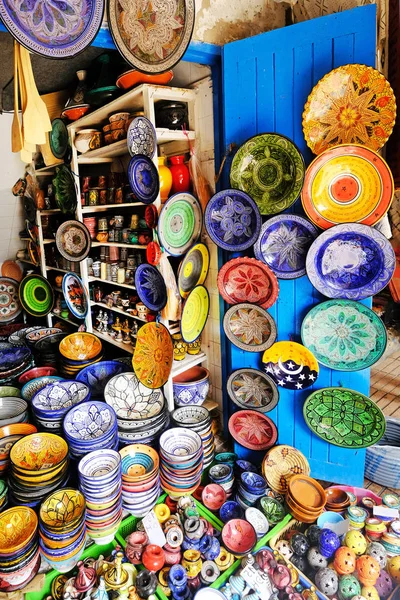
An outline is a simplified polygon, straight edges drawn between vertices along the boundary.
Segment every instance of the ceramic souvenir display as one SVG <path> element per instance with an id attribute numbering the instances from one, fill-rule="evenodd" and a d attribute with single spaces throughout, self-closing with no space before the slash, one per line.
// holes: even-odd
<path id="1" fill-rule="evenodd" d="M 49 282 L 43 277 L 36 274 L 32 274 L 25 277 L 20 284 L 19 289 L 19 299 L 24 310 L 29 314 L 36 317 L 46 316 L 52 309 L 54 302 L 54 294 L 53 289 Z"/>
<path id="2" fill-rule="evenodd" d="M 73 262 L 81 262 L 88 254 L 91 247 L 91 242 L 90 233 L 84 224 L 74 220 L 69 220 L 61 224 L 56 233 L 56 245 L 59 252 L 64 258 Z"/>
<path id="3" fill-rule="evenodd" d="M 128 90 L 142 83 L 147 83 L 153 85 L 167 85 L 173 78 L 173 71 L 171 70 L 158 74 L 154 75 L 150 75 L 139 71 L 135 69 L 130 69 L 119 76 L 116 82 L 116 86 L 124 90 Z"/>
<path id="4" fill-rule="evenodd" d="M 207 398 L 209 390 L 209 371 L 203 367 L 195 366 L 174 377 L 173 380 L 173 393 L 174 401 L 177 406 L 196 405 L 201 405 Z"/>
<path id="5" fill-rule="evenodd" d="M 160 323 L 150 322 L 141 327 L 137 335 L 137 339 L 132 361 L 133 368 L 140 382 L 152 389 L 159 388 L 165 384 L 170 374 L 173 361 L 173 344 L 170 334 L 165 326 Z"/>
<path id="6" fill-rule="evenodd" d="M 204 244 L 200 243 L 194 245 L 188 252 L 181 263 L 178 274 L 178 285 L 180 293 L 183 298 L 186 298 L 195 286 L 203 284 L 207 276 L 210 262 L 208 247 Z"/>
<path id="7" fill-rule="evenodd" d="M 276 385 L 272 378 L 264 373 L 255 369 L 247 368 L 235 370 L 229 377 L 227 384 L 227 391 L 232 401 L 240 408 L 245 409 L 249 409 L 264 413 L 271 411 L 277 404 L 279 400 L 279 393 Z"/>
<path id="8" fill-rule="evenodd" d="M 63 276 L 62 287 L 65 301 L 66 301 L 68 308 L 74 316 L 80 319 L 84 319 L 87 315 L 89 304 L 88 296 L 81 280 L 75 273 L 68 273 Z"/>
<path id="9" fill-rule="evenodd" d="M 175 426 L 180 427 L 185 427 L 198 433 L 202 440 L 203 450 L 203 468 L 206 469 L 213 462 L 215 454 L 215 449 L 214 436 L 212 430 L 212 421 L 208 410 L 201 406 L 192 405 L 180 407 L 174 410 L 171 415 L 172 420 Z"/>
<path id="10" fill-rule="evenodd" d="M 117 418 L 114 410 L 100 401 L 89 401 L 81 404 L 70 409 L 63 421 L 63 430 L 68 443 L 71 456 L 78 458 L 96 449 L 117 449 L 118 445 L 118 439 Z"/>
<path id="11" fill-rule="evenodd" d="M 157 168 L 149 157 L 142 154 L 135 154 L 131 159 L 128 166 L 128 175 L 129 183 L 133 193 L 137 199 L 145 204 L 150 204 L 156 200 L 160 190 L 160 186 Z"/>
<path id="12" fill-rule="evenodd" d="M 302 474 L 296 474 L 289 480 L 286 498 L 288 506 L 294 516 L 304 522 L 315 522 L 322 512 L 326 503 L 326 493 L 319 483 L 314 479 Z"/>
<path id="13" fill-rule="evenodd" d="M 275 341 L 277 333 L 275 322 L 268 312 L 256 305 L 245 303 L 235 305 L 229 309 L 225 314 L 223 322 L 224 331 L 229 340 L 236 346 L 243 350 L 254 352 L 260 352 L 271 346 Z"/>
<path id="14" fill-rule="evenodd" d="M 108 382 L 112 378 L 120 374 L 130 370 L 129 366 L 123 364 L 123 363 L 115 361 L 101 361 L 91 365 L 87 366 L 78 373 L 75 380 L 85 383 L 90 389 L 92 399 L 103 399 L 104 395 L 104 390 Z"/>
<path id="15" fill-rule="evenodd" d="M 74 177 L 69 169 L 66 165 L 62 165 L 56 169 L 56 177 L 52 180 L 55 190 L 55 198 L 57 206 L 63 214 L 74 214 L 76 209 L 77 201 L 77 194 Z"/>
<path id="16" fill-rule="evenodd" d="M 257 542 L 257 535 L 253 526 L 248 522 L 242 519 L 233 519 L 225 524 L 222 530 L 221 535 L 222 542 L 226 549 L 238 557 L 243 556 L 249 553 Z"/>
<path id="17" fill-rule="evenodd" d="M 200 235 L 202 226 L 202 210 L 199 202 L 195 197 L 188 193 L 179 193 L 170 197 L 161 210 L 158 223 L 158 234 L 160 243 L 168 254 L 175 256 L 181 256 L 186 253 L 189 249 L 198 239 Z"/>
<path id="18" fill-rule="evenodd" d="M 253 450 L 266 450 L 276 443 L 278 433 L 275 425 L 273 421 L 265 415 L 259 412 L 252 410 L 239 410 L 230 417 L 228 425 L 230 433 L 235 441 L 246 448 Z"/>
<path id="19" fill-rule="evenodd" d="M 262 360 L 266 373 L 274 380 L 276 384 L 287 389 L 296 390 L 304 389 L 314 384 L 317 379 L 319 371 L 317 360 L 309 349 L 295 342 L 285 341 L 281 341 L 274 344 L 263 353 Z"/>
<path id="20" fill-rule="evenodd" d="M 153 509 L 160 493 L 159 462 L 159 456 L 157 452 L 149 446 L 142 444 L 135 444 L 126 446 L 120 450 L 122 470 L 122 501 L 124 509 L 136 516 L 143 516 Z"/>
<path id="21" fill-rule="evenodd" d="M 163 433 L 160 438 L 160 485 L 172 498 L 176 498 L 190 494 L 196 490 L 200 483 L 203 466 L 203 447 L 202 440 L 198 433 L 187 428 L 172 428 Z"/>
<path id="22" fill-rule="evenodd" d="M 145 116 L 138 116 L 133 119 L 128 128 L 127 135 L 127 140 L 128 150 L 131 156 L 142 155 L 152 158 L 154 156 L 157 144 L 156 133 L 153 125 Z"/>
<path id="23" fill-rule="evenodd" d="M 225 301 L 230 304 L 247 303 L 256 304 L 266 309 L 272 306 L 278 298 L 279 288 L 275 274 L 262 262 L 252 258 L 244 257 L 239 257 L 231 260 L 224 264 L 219 272 L 217 282 L 219 292 Z"/>
<path id="24" fill-rule="evenodd" d="M 0 279 L 0 323 L 6 323 L 12 321 L 20 314 L 22 309 L 18 294 L 19 284 L 16 280 L 3 276 Z"/>
<path id="25" fill-rule="evenodd" d="M 281 494 L 286 494 L 288 483 L 292 476 L 296 474 L 303 474 L 308 476 L 310 473 L 310 467 L 306 458 L 301 452 L 292 446 L 284 445 L 278 445 L 268 451 L 265 456 L 262 463 L 262 472 L 270 488 L 275 492 Z"/>
<path id="26" fill-rule="evenodd" d="M 180 325 L 181 334 L 183 339 L 186 343 L 193 343 L 199 338 L 206 324 L 208 316 L 210 304 L 210 300 L 207 288 L 202 285 L 196 285 L 187 297 L 183 307 Z"/>
<path id="27" fill-rule="evenodd" d="M 157 312 L 163 309 L 167 302 L 167 289 L 163 278 L 159 270 L 154 266 L 147 264 L 140 264 L 135 271 L 135 286 L 140 299 L 147 308 L 153 311 Z"/>

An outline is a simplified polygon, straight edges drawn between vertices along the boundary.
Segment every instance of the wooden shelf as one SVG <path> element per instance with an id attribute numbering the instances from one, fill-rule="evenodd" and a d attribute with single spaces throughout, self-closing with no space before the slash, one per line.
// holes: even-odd
<path id="1" fill-rule="evenodd" d="M 40 265 L 34 265 L 36 264 L 31 261 L 31 260 L 23 258 L 24 259 L 16 259 L 19 261 L 24 263 L 33 265 L 33 266 L 37 267 Z"/>
<path id="2" fill-rule="evenodd" d="M 46 270 L 52 270 L 59 271 L 64 273 L 68 273 L 72 272 L 78 275 L 80 275 L 80 273 L 79 272 L 69 271 L 64 269 L 46 265 Z"/>
<path id="3" fill-rule="evenodd" d="M 119 287 L 123 287 L 132 290 L 136 290 L 136 287 L 133 285 L 124 283 L 120 283 L 114 282 L 110 280 L 105 280 L 98 277 L 93 276 L 89 276 L 88 279 L 89 283 L 92 282 L 97 281 L 103 283 L 107 283 L 111 285 Z"/>
<path id="4" fill-rule="evenodd" d="M 93 240 L 91 246 L 94 247 L 104 246 L 113 247 L 111 246 L 125 248 L 139 249 L 146 250 L 147 246 L 145 245 L 131 244 L 127 243 L 115 242 L 93 242 Z"/>
<path id="5" fill-rule="evenodd" d="M 58 167 L 59 167 L 64 163 L 62 162 L 58 162 L 58 163 L 40 168 L 35 170 L 35 175 L 38 176 L 47 176 L 54 175 L 54 170 Z"/>
<path id="6" fill-rule="evenodd" d="M 97 306 L 102 308 L 103 309 L 110 310 L 118 313 L 125 316 L 125 317 L 132 318 L 139 321 L 146 323 L 148 321 L 138 316 L 133 315 L 126 311 L 117 307 L 110 307 L 103 303 L 91 301 L 90 304 L 92 306 Z"/>
<path id="7" fill-rule="evenodd" d="M 32 239 L 29 237 L 20 237 L 20 239 L 19 237 L 20 241 L 29 241 Z"/>
<path id="8" fill-rule="evenodd" d="M 174 377 L 184 372 L 192 367 L 202 363 L 207 360 L 207 356 L 204 352 L 200 351 L 200 353 L 196 355 L 188 355 L 181 361 L 174 361 L 171 372 L 171 376 Z"/>
<path id="9" fill-rule="evenodd" d="M 144 204 L 141 202 L 133 202 L 135 203 L 110 204 L 106 205 L 88 206 L 82 207 L 82 213 L 88 213 L 103 212 L 112 209 L 119 210 L 126 207 L 144 207 Z"/>
<path id="10" fill-rule="evenodd" d="M 94 327 L 93 330 L 93 334 L 97 336 L 101 339 L 133 355 L 134 349 L 131 344 L 124 344 L 123 342 L 119 342 L 110 336 L 97 331 Z"/>
<path id="11" fill-rule="evenodd" d="M 53 239 L 43 239 L 43 244 L 50 244 L 55 243 L 55 240 Z"/>
<path id="12" fill-rule="evenodd" d="M 41 215 L 51 215 L 56 213 L 60 213 L 61 211 L 60 209 L 56 208 L 54 209 L 49 209 L 41 210 L 39 211 Z"/>
<path id="13" fill-rule="evenodd" d="M 60 319 L 78 328 L 80 325 L 84 323 L 84 319 L 82 322 L 83 323 L 78 323 L 68 318 L 63 317 L 52 312 L 50 314 L 53 318 L 58 319 Z"/>
<path id="14" fill-rule="evenodd" d="M 208 410 L 209 411 L 211 411 L 219 407 L 219 404 L 214 400 L 208 399 L 200 406 L 202 406 Z"/>

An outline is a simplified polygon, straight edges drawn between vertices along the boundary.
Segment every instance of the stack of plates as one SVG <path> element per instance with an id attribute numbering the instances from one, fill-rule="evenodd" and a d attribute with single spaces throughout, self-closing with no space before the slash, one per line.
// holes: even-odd
<path id="1" fill-rule="evenodd" d="M 57 368 L 58 364 L 58 357 L 59 355 L 58 350 L 60 342 L 66 337 L 66 333 L 54 333 L 56 334 L 49 335 L 36 342 L 33 351 L 35 359 L 35 364 L 38 366 L 51 366 Z"/>
<path id="2" fill-rule="evenodd" d="M 211 429 L 211 418 L 208 410 L 202 406 L 192 405 L 178 408 L 174 410 L 171 416 L 174 423 L 177 427 L 186 427 L 198 433 L 202 439 L 203 449 L 203 468 L 206 468 L 213 462 L 215 454 L 215 449 L 214 436 Z"/>
<path id="3" fill-rule="evenodd" d="M 15 347 L 11 344 L 6 342 L 0 342 L 0 384 L 3 385 L 13 381 L 14 380 L 19 378 L 22 373 L 32 366 L 32 355 L 30 349 L 24 346 L 19 346 Z"/>
<path id="4" fill-rule="evenodd" d="M 33 330 L 26 333 L 25 338 L 25 344 L 31 349 L 33 349 L 36 343 L 40 340 L 51 335 L 58 333 L 62 333 L 62 329 L 58 328 L 41 327 Z"/>
<path id="5" fill-rule="evenodd" d="M 84 332 L 76 332 L 66 337 L 60 342 L 59 349 L 61 355 L 60 362 L 60 374 L 67 378 L 73 379 L 83 369 L 102 360 L 102 344 L 99 338 L 93 334 Z"/>
<path id="6" fill-rule="evenodd" d="M 365 476 L 372 481 L 381 485 L 395 489 L 400 488 L 400 419 L 393 417 L 386 417 L 386 430 L 384 435 L 378 443 L 366 449 Z"/>
<path id="7" fill-rule="evenodd" d="M 20 398 L 14 397 L 8 397 L 0 397 L 0 427 L 17 423 L 26 423 L 28 420 L 28 405 L 26 401 Z"/>
<path id="8" fill-rule="evenodd" d="M 61 433 L 63 420 L 67 412 L 74 406 L 76 406 L 85 401 L 90 401 L 90 391 L 88 386 L 83 383 L 75 381 L 58 381 L 45 387 L 36 393 L 32 400 L 32 410 L 38 427 L 57 433 Z"/>
<path id="9" fill-rule="evenodd" d="M 245 511 L 249 507 L 254 506 L 262 497 L 266 495 L 267 481 L 261 476 L 256 473 L 247 471 L 249 472 L 243 472 L 240 477 L 240 481 L 237 492 L 236 500 Z"/>
<path id="10" fill-rule="evenodd" d="M 147 445 L 141 444 L 128 445 L 119 451 L 122 459 L 122 507 L 136 517 L 140 517 L 145 515 L 152 510 L 158 499 L 160 492 L 159 461 L 159 457 L 156 451 Z"/>
<path id="11" fill-rule="evenodd" d="M 34 326 L 32 327 L 28 327 L 20 329 L 17 331 L 12 333 L 8 338 L 8 342 L 14 346 L 22 346 L 27 345 L 25 339 L 27 334 L 37 329 L 42 329 L 42 326 Z"/>
<path id="12" fill-rule="evenodd" d="M 319 483 L 314 479 L 305 475 L 295 475 L 289 480 L 286 498 L 286 502 L 293 517 L 301 522 L 308 523 L 314 523 L 323 512 L 326 501 L 326 493 Z"/>
<path id="13" fill-rule="evenodd" d="M 181 496 L 188 495 L 194 492 L 200 484 L 203 468 L 203 449 L 202 440 L 198 433 L 187 428 L 173 428 L 164 432 L 160 438 L 160 483 L 165 492 L 173 498 L 178 498 Z"/>
<path id="14" fill-rule="evenodd" d="M 34 433 L 37 431 L 36 426 L 26 423 L 16 423 L 0 427 L 0 478 L 5 473 L 8 468 L 10 461 L 9 456 L 11 448 L 15 442 L 26 435 Z"/>
<path id="15" fill-rule="evenodd" d="M 68 442 L 71 457 L 80 458 L 93 451 L 99 449 L 118 449 L 118 432 L 116 415 L 114 410 L 103 402 L 99 401 L 88 401 L 72 408 L 66 415 L 63 422 L 63 429 L 65 437 Z"/>

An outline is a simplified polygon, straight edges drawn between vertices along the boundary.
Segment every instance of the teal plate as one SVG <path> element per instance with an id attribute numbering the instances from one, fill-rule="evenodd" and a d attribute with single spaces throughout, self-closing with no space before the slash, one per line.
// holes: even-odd
<path id="1" fill-rule="evenodd" d="M 302 342 L 315 356 L 320 363 L 334 370 L 347 371 L 355 371 L 367 368 L 376 363 L 384 353 L 387 342 L 387 334 L 385 326 L 382 321 L 372 310 L 360 303 L 352 300 L 338 299 L 333 299 L 314 306 L 303 320 L 301 331 Z"/>
<path id="2" fill-rule="evenodd" d="M 333 387 L 318 390 L 314 392 L 306 399 L 303 409 L 303 414 L 306 422 L 311 431 L 326 442 L 343 448 L 356 449 L 368 447 L 377 443 L 383 437 L 386 427 L 385 416 L 378 406 L 365 395 L 350 389 Z"/>

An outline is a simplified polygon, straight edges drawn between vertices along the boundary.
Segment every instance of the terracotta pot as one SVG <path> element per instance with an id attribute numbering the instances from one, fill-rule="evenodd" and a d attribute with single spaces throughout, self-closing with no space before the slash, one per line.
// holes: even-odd
<path id="1" fill-rule="evenodd" d="M 190 178 L 189 171 L 188 167 L 184 164 L 184 155 L 179 155 L 170 158 L 171 165 L 170 170 L 172 177 L 172 186 L 171 190 L 173 194 L 181 192 L 188 192 L 190 189 Z"/>
<path id="2" fill-rule="evenodd" d="M 146 548 L 142 555 L 142 563 L 149 571 L 156 572 L 162 569 L 165 563 L 165 555 L 163 550 L 159 545 L 150 544 Z"/>
<path id="3" fill-rule="evenodd" d="M 166 166 L 165 162 L 167 157 L 161 156 L 158 159 L 158 169 L 160 184 L 160 191 L 161 201 L 164 202 L 167 200 L 172 186 L 173 181 L 172 176 L 170 169 Z"/>

